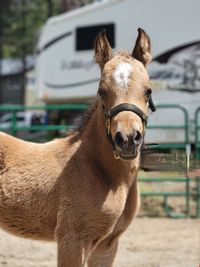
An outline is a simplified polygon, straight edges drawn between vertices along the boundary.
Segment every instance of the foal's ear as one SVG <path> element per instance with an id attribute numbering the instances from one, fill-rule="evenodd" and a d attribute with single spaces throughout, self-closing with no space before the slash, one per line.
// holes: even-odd
<path id="1" fill-rule="evenodd" d="M 142 62 L 146 68 L 146 65 L 150 63 L 152 58 L 151 51 L 151 45 L 149 36 L 146 33 L 143 29 L 139 28 L 138 29 L 138 36 L 136 41 L 135 46 L 132 53 L 132 57 L 133 57 Z"/>
<path id="2" fill-rule="evenodd" d="M 101 69 L 102 70 L 107 61 L 109 61 L 112 57 L 112 49 L 108 41 L 106 36 L 106 32 L 105 29 L 101 31 L 100 31 L 96 38 L 94 42 L 95 55 L 94 55 L 96 63 L 98 63 Z"/>

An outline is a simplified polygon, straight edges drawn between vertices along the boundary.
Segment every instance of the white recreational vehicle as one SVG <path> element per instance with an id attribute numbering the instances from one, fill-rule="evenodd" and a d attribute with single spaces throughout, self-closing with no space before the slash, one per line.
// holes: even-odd
<path id="1" fill-rule="evenodd" d="M 93 58 L 93 42 L 96 35 L 102 28 L 106 29 L 109 40 L 114 49 L 128 49 L 131 53 L 137 34 L 137 27 L 143 27 L 151 37 L 152 45 L 153 61 L 149 67 L 149 71 L 152 81 L 154 93 L 153 96 L 155 104 L 178 104 L 186 108 L 189 114 L 190 122 L 194 119 L 194 113 L 197 106 L 200 106 L 200 17 L 199 13 L 200 7 L 200 0 L 170 0 L 166 1 L 154 0 L 102 0 L 70 12 L 49 19 L 42 29 L 38 43 L 37 50 L 36 78 L 39 97 L 48 103 L 79 102 L 85 102 L 90 100 L 96 95 L 100 73 L 97 65 L 95 65 Z M 154 125 L 159 124 L 164 124 L 164 121 L 169 121 L 173 125 L 181 124 L 184 119 L 182 111 L 163 109 L 151 116 L 150 123 Z M 147 141 L 156 142 L 170 140 L 174 142 L 180 142 L 184 137 L 181 131 L 159 132 L 157 128 L 156 134 L 147 135 Z M 192 131 L 190 137 L 190 142 L 194 141 Z"/>

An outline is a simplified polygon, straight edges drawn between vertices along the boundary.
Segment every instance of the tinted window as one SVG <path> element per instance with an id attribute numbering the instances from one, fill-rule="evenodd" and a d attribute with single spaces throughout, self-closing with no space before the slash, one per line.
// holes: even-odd
<path id="1" fill-rule="evenodd" d="M 84 27 L 80 27 L 76 29 L 76 49 L 77 51 L 88 50 L 92 50 L 94 47 L 94 40 L 98 33 L 103 29 L 107 30 L 106 31 L 106 34 L 112 48 L 116 47 L 115 46 L 115 25 L 113 24 L 102 24 L 100 25 L 90 26 Z"/>
<path id="2" fill-rule="evenodd" d="M 23 121 L 26 119 L 23 117 L 16 117 L 16 121 L 18 122 Z M 3 121 L 3 120 L 0 122 L 11 122 L 12 120 L 12 118 L 8 118 Z"/>
<path id="3" fill-rule="evenodd" d="M 23 117 L 17 117 L 16 119 L 18 122 L 22 121 L 20 122 L 25 121 L 25 118 Z"/>

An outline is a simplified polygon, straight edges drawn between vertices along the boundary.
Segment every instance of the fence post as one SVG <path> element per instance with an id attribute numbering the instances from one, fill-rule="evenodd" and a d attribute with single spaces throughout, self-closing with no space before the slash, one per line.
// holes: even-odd
<path id="1" fill-rule="evenodd" d="M 200 125 L 198 125 L 198 121 L 200 112 L 200 107 L 196 109 L 195 114 L 195 156 L 197 160 L 200 160 L 200 146 L 199 137 L 199 133 L 198 133 L 200 129 Z"/>
<path id="2" fill-rule="evenodd" d="M 15 136 L 17 135 L 17 130 L 16 125 L 17 127 L 17 121 L 16 110 L 13 110 L 12 113 L 12 123 L 11 127 L 12 135 Z"/>
<path id="3" fill-rule="evenodd" d="M 189 176 L 190 164 L 191 146 L 190 144 L 186 144 L 186 180 L 187 178 L 186 183 L 186 209 L 187 215 L 189 218 L 190 214 L 190 180 Z"/>
<path id="4" fill-rule="evenodd" d="M 196 180 L 197 192 L 196 190 L 197 194 L 196 192 L 197 199 L 196 214 L 197 218 L 200 218 L 200 176 L 199 176 L 195 178 L 197 179 Z"/>

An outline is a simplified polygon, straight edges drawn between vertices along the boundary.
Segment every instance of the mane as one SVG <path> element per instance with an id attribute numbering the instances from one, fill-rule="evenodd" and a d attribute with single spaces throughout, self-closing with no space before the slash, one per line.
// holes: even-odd
<path id="1" fill-rule="evenodd" d="M 67 136 L 74 134 L 82 134 L 89 122 L 93 114 L 97 108 L 98 103 L 97 99 L 94 104 L 90 106 L 87 110 L 74 119 L 73 123 L 74 129 L 73 129 L 69 131 L 68 132 Z"/>

